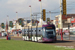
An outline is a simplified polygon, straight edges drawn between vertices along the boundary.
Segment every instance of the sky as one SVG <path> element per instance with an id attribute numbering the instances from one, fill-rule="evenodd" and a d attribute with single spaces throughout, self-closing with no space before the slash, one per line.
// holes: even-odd
<path id="1" fill-rule="evenodd" d="M 40 13 L 40 4 L 39 0 L 0 0 L 0 23 L 5 22 L 7 20 L 11 21 L 16 20 L 17 16 L 16 18 L 16 12 L 18 12 L 18 18 L 28 18 L 26 17 L 30 18 L 30 9 L 29 5 L 31 5 L 32 10 L 31 8 L 32 12 L 32 14 L 35 13 Z M 46 12 L 49 12 L 49 11 L 54 12 L 59 12 L 59 13 L 55 13 L 51 14 L 51 19 L 55 19 L 55 16 L 60 14 L 60 8 L 59 9 L 60 5 L 60 0 L 43 0 L 41 1 L 42 5 L 42 9 L 46 9 Z M 75 13 L 75 5 L 74 7 L 75 0 L 67 0 L 67 13 Z M 46 17 L 50 17 L 50 13 L 47 13 L 46 16 Z M 38 17 L 40 17 L 40 14 L 38 14 Z M 7 14 L 9 17 L 10 18 L 7 18 Z"/>

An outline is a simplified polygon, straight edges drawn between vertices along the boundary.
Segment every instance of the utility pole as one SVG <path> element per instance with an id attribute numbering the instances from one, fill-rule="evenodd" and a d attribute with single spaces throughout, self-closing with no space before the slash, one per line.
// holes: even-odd
<path id="1" fill-rule="evenodd" d="M 61 39 L 63 42 L 63 37 L 62 28 L 63 30 L 62 23 L 62 5 L 61 0 L 60 1 L 60 27 Z"/>
<path id="2" fill-rule="evenodd" d="M 30 11 L 31 23 L 31 27 L 32 25 L 32 8 L 30 4 L 29 8 L 30 6 Z"/>
<path id="3" fill-rule="evenodd" d="M 41 27 L 43 25 L 43 21 L 42 14 L 42 0 L 39 0 L 40 4 L 40 8 L 41 18 Z"/>
<path id="4" fill-rule="evenodd" d="M 50 15 L 50 20 L 51 18 L 51 11 L 49 11 Z"/>
<path id="5" fill-rule="evenodd" d="M 17 29 L 18 20 L 17 22 L 18 19 L 18 14 L 17 13 L 19 12 L 16 12 L 16 31 Z"/>

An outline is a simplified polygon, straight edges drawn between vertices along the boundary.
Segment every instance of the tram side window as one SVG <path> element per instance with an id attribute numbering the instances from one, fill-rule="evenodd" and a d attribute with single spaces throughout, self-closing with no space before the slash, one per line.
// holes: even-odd
<path id="1" fill-rule="evenodd" d="M 33 30 L 32 31 L 33 33 Z"/>

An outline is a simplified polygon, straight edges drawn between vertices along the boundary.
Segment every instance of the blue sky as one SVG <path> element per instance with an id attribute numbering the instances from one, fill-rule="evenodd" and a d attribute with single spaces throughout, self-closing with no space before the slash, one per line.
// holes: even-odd
<path id="1" fill-rule="evenodd" d="M 40 4 L 39 0 L 0 0 L 0 23 L 5 22 L 7 18 L 7 14 L 9 16 L 9 20 L 13 20 L 14 19 L 15 21 L 16 17 L 16 10 L 18 13 L 18 17 L 20 18 L 23 17 L 21 18 L 30 17 L 30 10 L 29 5 L 31 5 L 32 9 L 32 13 L 39 12 L 40 12 Z M 46 9 L 46 12 L 53 11 L 51 12 L 60 12 L 60 8 L 58 7 L 60 7 L 60 3 L 59 2 L 61 1 L 57 0 L 42 0 L 42 9 Z M 68 10 L 67 8 L 68 11 L 66 12 L 71 13 L 75 13 L 75 8 L 74 10 L 75 6 L 74 8 L 74 3 L 71 2 L 75 2 L 75 0 L 67 0 L 67 4 L 71 4 L 67 6 Z M 59 13 L 55 14 L 53 14 L 51 15 L 52 17 L 50 18 L 54 19 L 55 16 L 59 14 Z M 50 17 L 50 15 L 51 14 L 46 14 L 47 17 Z M 71 9 L 71 7 L 72 7 L 72 8 Z M 39 16 L 39 15 L 38 14 L 38 16 Z"/>

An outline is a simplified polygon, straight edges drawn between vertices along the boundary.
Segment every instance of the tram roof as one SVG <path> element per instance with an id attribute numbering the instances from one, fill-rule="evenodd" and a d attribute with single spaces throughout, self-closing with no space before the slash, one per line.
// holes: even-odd
<path id="1" fill-rule="evenodd" d="M 55 27 L 55 25 L 53 24 L 48 24 L 46 25 L 42 25 L 42 27 L 49 27 L 47 26 L 51 27 Z"/>

